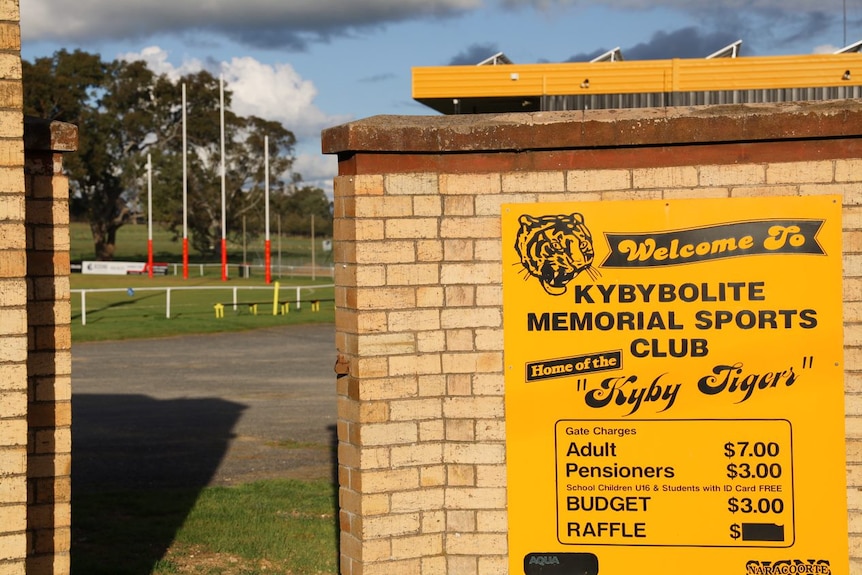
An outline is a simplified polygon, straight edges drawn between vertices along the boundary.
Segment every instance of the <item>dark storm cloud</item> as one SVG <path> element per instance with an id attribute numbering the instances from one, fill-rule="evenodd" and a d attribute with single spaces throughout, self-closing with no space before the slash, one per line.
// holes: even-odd
<path id="1" fill-rule="evenodd" d="M 802 43 L 815 38 L 822 38 L 825 31 L 840 29 L 842 17 L 842 4 L 836 0 L 825 2 L 821 0 L 604 0 L 599 3 L 606 7 L 623 11 L 669 9 L 683 13 L 700 23 L 698 39 L 709 41 L 716 40 L 716 49 L 721 48 L 723 38 L 728 43 L 742 38 L 747 54 L 756 54 L 796 43 Z M 515 10 L 538 10 L 550 13 L 563 9 L 584 8 L 597 5 L 593 0 L 499 0 L 504 7 Z M 646 54 L 654 54 L 653 47 L 663 54 L 662 44 L 670 50 L 674 38 L 654 38 L 642 46 Z M 861 18 L 854 18 L 852 9 L 847 24 L 852 28 L 858 29 Z M 581 54 L 572 57 L 588 60 L 604 52 L 600 51 Z M 640 50 L 641 46 L 623 48 L 624 56 L 629 57 L 630 50 Z M 833 43 L 840 44 L 841 38 L 836 35 Z M 701 53 L 707 49 L 705 45 L 700 48 Z M 851 42 L 859 38 L 847 38 Z"/>
<path id="2" fill-rule="evenodd" d="M 836 16 L 823 12 L 817 11 L 804 14 L 799 17 L 788 20 L 788 15 L 784 14 L 775 14 L 775 20 L 781 18 L 784 25 L 780 28 L 785 31 L 774 39 L 780 44 L 788 44 L 803 40 L 828 31 L 836 22 Z"/>
<path id="3" fill-rule="evenodd" d="M 757 6 L 750 10 L 723 10 L 720 6 L 704 10 L 702 21 L 712 30 L 732 31 L 737 38 L 744 40 L 749 55 L 783 48 L 790 45 L 803 43 L 814 38 L 823 38 L 830 30 L 834 31 L 840 29 L 842 16 L 840 6 L 830 12 L 824 10 L 822 5 L 798 11 L 786 9 L 782 6 Z M 834 34 L 833 44 L 840 45 L 842 39 Z"/>
<path id="4" fill-rule="evenodd" d="M 687 27 L 671 32 L 656 32 L 650 41 L 622 48 L 623 57 L 627 60 L 647 60 L 681 58 L 702 58 L 740 39 L 730 32 L 720 32 L 704 33 L 693 27 Z M 590 61 L 608 50 L 597 50 L 593 52 L 578 54 L 571 57 L 566 61 L 573 62 L 581 62 Z"/>
<path id="5" fill-rule="evenodd" d="M 589 52 L 584 52 L 573 55 L 564 61 L 568 62 L 590 62 L 595 58 L 607 52 L 609 49 L 600 48 Z M 623 53 L 624 58 L 628 57 L 624 51 Z"/>
<path id="6" fill-rule="evenodd" d="M 693 27 L 687 27 L 668 33 L 660 31 L 655 33 L 649 42 L 641 43 L 626 49 L 626 56 L 636 60 L 680 58 L 703 58 L 728 45 L 740 39 L 736 34 L 728 32 L 718 32 L 704 33 Z"/>
<path id="7" fill-rule="evenodd" d="M 453 57 L 448 63 L 448 65 L 474 65 L 496 54 L 500 51 L 497 45 L 493 43 L 484 43 L 480 44 L 473 44 Z"/>
<path id="8" fill-rule="evenodd" d="M 181 34 L 189 32 L 200 32 L 226 36 L 249 46 L 301 50 L 311 41 L 324 41 L 333 36 L 349 34 L 403 21 L 454 16 L 479 8 L 482 0 L 256 0 L 210 0 L 206 5 L 188 0 L 149 0 L 145 2 L 118 2 L 114 0 L 78 0 L 74 10 L 69 10 L 67 0 L 27 0 L 21 3 L 22 32 L 26 41 L 89 41 L 144 38 L 157 34 Z M 57 26 L 54 16 L 64 14 L 63 26 Z"/>
<path id="9" fill-rule="evenodd" d="M 125 39 L 143 39 L 157 35 L 196 35 L 215 40 L 226 37 L 252 47 L 303 51 L 312 42 L 324 42 L 339 36 L 370 33 L 385 26 L 401 22 L 458 16 L 481 8 L 542 11 L 577 11 L 597 4 L 594 0 L 225 0 L 209 0 L 205 3 L 186 0 L 119 1 L 115 0 L 76 0 L 71 11 L 68 0 L 21 0 L 20 5 L 24 41 L 85 42 Z M 601 4 L 607 8 L 627 11 L 665 9 L 682 12 L 702 23 L 704 29 L 731 32 L 751 46 L 768 42 L 776 45 L 806 38 L 840 21 L 840 6 L 827 9 L 821 0 L 602 0 Z M 663 40 L 670 45 L 672 38 L 648 42 L 644 49 Z M 734 19 L 742 26 L 732 28 L 725 24 Z M 63 25 L 57 25 L 56 14 L 63 14 Z"/>
<path id="10" fill-rule="evenodd" d="M 600 0 L 599 3 L 610 8 L 625 9 L 641 9 L 666 8 L 695 13 L 709 12 L 715 9 L 741 11 L 765 10 L 776 9 L 789 12 L 809 12 L 823 10 L 823 1 L 817 0 Z M 510 9 L 517 9 L 556 10 L 566 7 L 583 7 L 597 4 L 595 0 L 500 0 L 499 4 Z"/>

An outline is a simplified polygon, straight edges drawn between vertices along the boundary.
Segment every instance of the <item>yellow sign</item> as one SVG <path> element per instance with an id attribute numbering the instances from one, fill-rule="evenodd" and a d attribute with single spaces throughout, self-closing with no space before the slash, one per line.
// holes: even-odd
<path id="1" fill-rule="evenodd" d="M 662 574 L 739 575 L 845 574 L 849 571 L 844 450 L 841 199 L 835 196 L 629 202 L 606 202 L 503 205 L 502 222 L 510 573 L 530 575 Z"/>

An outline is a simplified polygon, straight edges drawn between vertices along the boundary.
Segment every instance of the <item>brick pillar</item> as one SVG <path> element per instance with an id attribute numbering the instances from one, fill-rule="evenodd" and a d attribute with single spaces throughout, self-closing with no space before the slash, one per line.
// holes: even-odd
<path id="1" fill-rule="evenodd" d="M 23 129 L 19 18 L 17 1 L 0 0 L 0 575 L 19 575 L 25 573 L 26 543 L 27 368 L 26 290 L 25 286 L 26 264 L 24 220 L 25 216 L 23 167 L 24 161 L 22 138 Z"/>
<path id="2" fill-rule="evenodd" d="M 506 543 L 501 331 L 499 272 L 498 217 L 488 215 L 472 195 L 482 193 L 500 196 L 500 176 L 471 175 L 463 178 L 426 172 L 414 174 L 367 174 L 337 177 L 335 181 L 336 345 L 346 369 L 337 381 L 341 544 L 342 575 L 491 575 L 505 572 Z M 403 157 L 392 153 L 394 164 Z"/>
<path id="3" fill-rule="evenodd" d="M 28 395 L 27 492 L 27 528 L 28 542 L 27 575 L 59 575 L 69 573 L 71 506 L 71 337 L 69 268 L 70 260 L 69 203 L 68 180 L 62 173 L 62 153 L 76 150 L 78 130 L 74 125 L 28 119 L 25 125 L 25 142 L 27 265 L 27 391 Z"/>
<path id="4" fill-rule="evenodd" d="M 70 430 L 71 362 L 69 266 L 68 187 L 62 168 L 60 153 L 75 150 L 78 130 L 72 125 L 39 121 L 24 123 L 19 5 L 18 0 L 0 0 L 0 575 L 56 575 L 69 574 L 71 434 Z"/>
<path id="5" fill-rule="evenodd" d="M 497 575 L 523 573 L 518 557 L 509 558 L 502 313 L 502 249 L 501 211 L 503 204 L 838 194 L 843 195 L 848 488 L 852 573 L 862 573 L 862 365 L 862 111 L 859 100 L 828 103 L 429 117 L 380 115 L 323 131 L 323 153 L 338 154 L 339 174 L 334 181 L 336 318 L 339 490 L 342 575 Z"/>

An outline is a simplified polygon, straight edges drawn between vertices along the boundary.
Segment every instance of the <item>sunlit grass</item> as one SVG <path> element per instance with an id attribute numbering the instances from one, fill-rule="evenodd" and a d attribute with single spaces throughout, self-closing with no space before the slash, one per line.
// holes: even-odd
<path id="1" fill-rule="evenodd" d="M 282 260 L 283 268 L 273 267 L 270 284 L 266 283 L 263 269 L 250 258 L 249 263 L 255 266 L 246 275 L 235 262 L 227 266 L 227 279 L 223 280 L 219 263 L 191 263 L 187 270 L 188 277 L 184 280 L 179 243 L 170 241 L 170 233 L 163 230 L 154 233 L 154 244 L 166 262 L 173 262 L 168 275 L 122 275 L 71 274 L 72 335 L 75 342 L 172 336 L 176 335 L 233 331 L 306 323 L 334 322 L 333 290 L 332 281 L 331 269 L 318 259 L 313 279 L 307 270 L 300 276 L 292 266 L 308 266 L 311 249 L 309 239 L 285 239 L 284 244 L 291 247 Z M 121 227 L 116 260 L 144 261 L 146 257 L 146 225 Z M 72 224 L 72 258 L 91 257 L 92 249 L 89 229 L 83 224 Z M 215 304 L 225 304 L 224 317 L 216 318 Z M 320 311 L 311 311 L 310 300 L 321 300 Z M 256 310 L 249 308 L 248 302 L 257 302 Z M 285 263 L 288 257 L 294 264 Z"/>
<path id="2" fill-rule="evenodd" d="M 166 575 L 178 573 L 240 573 L 248 575 L 337 574 L 337 532 L 336 487 L 327 481 L 274 480 L 251 483 L 234 487 L 209 487 L 202 490 L 144 490 L 104 493 L 90 493 L 76 496 L 73 507 L 73 538 L 72 573 L 85 575 Z"/>
<path id="3" fill-rule="evenodd" d="M 302 264 L 307 266 L 312 260 L 312 241 L 310 237 L 277 236 L 271 233 L 271 253 L 273 265 L 281 263 L 285 266 Z M 129 225 L 120 228 L 117 233 L 114 259 L 126 261 L 146 261 L 147 251 L 148 227 L 143 224 Z M 153 248 L 155 261 L 182 262 L 182 238 L 174 238 L 174 234 L 156 223 L 153 227 Z M 264 259 L 264 237 L 248 235 L 245 243 L 229 241 L 227 251 L 230 263 L 235 264 L 244 262 L 252 264 L 262 264 Z M 72 261 L 91 260 L 96 258 L 92 236 L 88 223 L 74 222 L 70 224 L 71 243 L 70 256 Z M 324 238 L 316 237 L 314 243 L 314 256 L 316 265 L 326 266 L 331 263 L 331 253 L 323 249 Z M 219 258 L 205 258 L 190 248 L 189 260 L 192 264 L 201 263 L 219 263 Z"/>

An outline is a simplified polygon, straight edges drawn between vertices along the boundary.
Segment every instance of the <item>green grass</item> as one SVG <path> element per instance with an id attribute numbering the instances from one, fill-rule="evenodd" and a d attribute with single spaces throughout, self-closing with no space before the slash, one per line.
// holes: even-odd
<path id="1" fill-rule="evenodd" d="M 289 312 L 282 316 L 280 306 L 276 306 L 276 315 L 272 314 L 275 283 L 268 286 L 261 280 L 249 279 L 226 281 L 203 278 L 186 280 L 170 277 L 114 276 L 76 275 L 71 278 L 72 290 L 86 289 L 84 298 L 76 291 L 72 292 L 72 332 L 73 342 L 162 337 L 177 335 L 247 330 L 267 327 L 313 323 L 330 323 L 334 321 L 334 306 L 332 301 L 320 301 L 320 311 L 311 311 L 310 300 L 332 300 L 334 291 L 330 279 L 312 281 L 306 277 L 279 281 L 278 302 L 289 302 Z M 214 305 L 218 303 L 226 304 L 223 318 L 216 318 Z M 257 315 L 253 315 L 246 302 L 258 302 Z M 300 287 L 300 308 L 296 304 L 296 287 Z M 233 288 L 237 288 L 236 294 L 237 308 L 233 306 Z M 169 314 L 166 288 L 171 288 Z M 86 318 L 82 312 L 82 301 L 86 303 Z M 117 290 L 108 292 L 90 291 L 95 289 Z"/>
<path id="2" fill-rule="evenodd" d="M 332 572 L 335 567 L 335 488 L 328 482 L 266 481 L 235 487 L 215 487 L 204 490 L 175 539 L 182 544 L 205 546 L 216 552 L 235 554 L 247 558 L 265 558 L 292 565 L 301 573 Z"/>
<path id="3" fill-rule="evenodd" d="M 73 508 L 73 535 L 72 574 L 77 575 L 164 575 L 182 573 L 254 575 L 337 574 L 336 487 L 327 481 L 274 480 L 229 487 L 211 487 L 201 490 L 163 490 L 76 494 Z"/>
<path id="4" fill-rule="evenodd" d="M 124 261 L 146 261 L 148 229 L 146 224 L 124 225 L 117 232 L 114 259 Z M 310 263 L 312 254 L 312 243 L 310 238 L 283 236 L 279 238 L 274 232 L 271 236 L 271 253 L 273 265 L 277 264 L 281 254 L 281 263 L 286 266 Z M 173 233 L 154 223 L 153 230 L 153 248 L 155 261 L 182 262 L 182 247 L 181 239 L 173 239 Z M 264 259 L 264 236 L 253 237 L 248 236 L 244 250 L 241 242 L 228 242 L 228 254 L 230 263 L 241 263 L 262 264 Z M 70 256 L 72 261 L 87 260 L 94 260 L 94 248 L 91 231 L 87 223 L 73 222 L 70 226 L 70 237 L 71 243 Z M 328 266 L 331 262 L 331 253 L 323 250 L 323 238 L 315 237 L 315 264 Z M 205 258 L 191 249 L 189 256 L 190 263 L 219 263 L 219 259 Z"/>
<path id="5" fill-rule="evenodd" d="M 272 284 L 266 285 L 263 267 L 252 267 L 249 277 L 244 277 L 237 264 L 228 265 L 228 280 L 221 280 L 221 266 L 217 263 L 201 267 L 201 261 L 190 263 L 187 280 L 182 278 L 180 243 L 171 241 L 170 232 L 154 229 L 154 250 L 158 255 L 154 260 L 179 264 L 166 276 L 123 276 L 71 274 L 72 290 L 114 289 L 119 291 L 109 292 L 86 291 L 86 315 L 82 311 L 82 295 L 74 290 L 72 294 L 72 342 L 162 337 L 178 335 L 235 331 L 305 323 L 323 323 L 335 321 L 333 301 L 321 301 L 320 312 L 311 312 L 310 305 L 296 306 L 296 287 L 301 287 L 300 300 L 305 304 L 312 299 L 333 300 L 333 289 L 317 286 L 332 285 L 331 269 L 318 267 L 314 279 L 304 275 L 292 275 L 292 266 L 308 266 L 311 262 L 311 247 L 309 238 L 283 238 L 282 269 L 272 269 Z M 121 228 L 118 233 L 116 260 L 145 261 L 147 228 L 141 224 Z M 92 258 L 92 241 L 87 224 L 73 223 L 71 227 L 71 252 L 73 260 Z M 290 312 L 284 315 L 272 315 L 275 281 L 281 285 L 278 302 L 291 301 Z M 262 257 L 263 244 L 261 240 L 247 251 L 249 264 L 258 265 Z M 233 288 L 237 288 L 237 307 L 227 305 L 223 318 L 215 318 L 214 304 L 234 302 Z M 166 290 L 153 288 L 189 288 L 211 288 L 204 290 L 171 289 L 169 311 Z M 317 266 L 327 266 L 328 252 L 314 259 Z M 256 315 L 252 315 L 244 302 L 259 302 Z M 273 254 L 274 266 L 279 259 Z"/>

